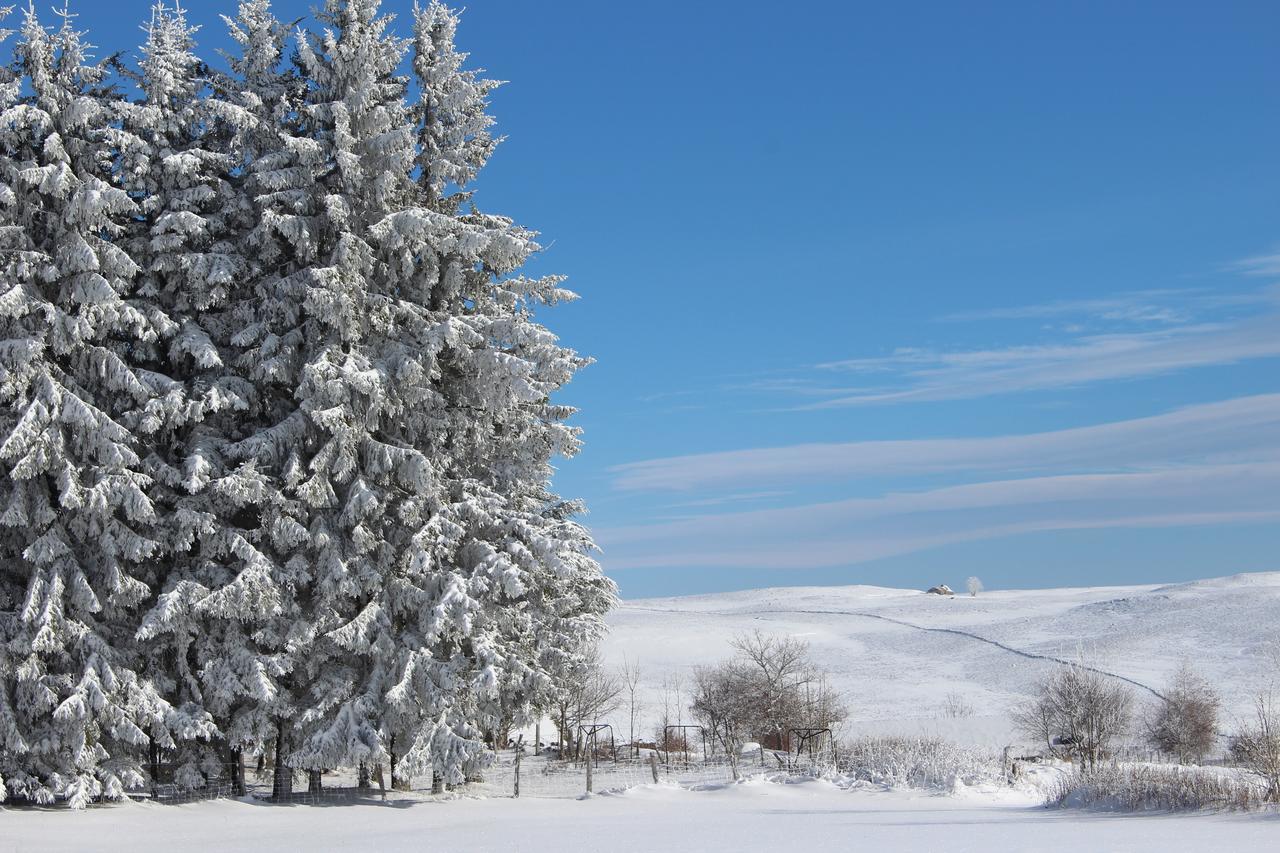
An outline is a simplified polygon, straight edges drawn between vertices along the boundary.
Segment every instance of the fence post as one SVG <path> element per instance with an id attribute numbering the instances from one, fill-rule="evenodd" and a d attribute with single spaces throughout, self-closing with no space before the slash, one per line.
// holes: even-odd
<path id="1" fill-rule="evenodd" d="M 515 749 L 514 764 L 514 785 L 513 798 L 520 798 L 520 769 L 523 750 L 523 734 L 517 740 Z"/>
<path id="2" fill-rule="evenodd" d="M 160 768 L 159 753 L 159 749 L 155 741 L 154 737 L 149 737 L 149 771 L 152 797 L 155 798 L 159 782 Z"/>
<path id="3" fill-rule="evenodd" d="M 589 746 L 586 752 L 586 792 L 589 794 L 593 792 L 593 759 L 592 750 Z"/>
<path id="4" fill-rule="evenodd" d="M 233 795 L 237 797 L 242 797 L 246 795 L 246 788 L 245 771 L 243 757 L 243 753 L 239 748 L 232 752 L 234 759 L 232 767 L 232 787 Z"/>
<path id="5" fill-rule="evenodd" d="M 649 753 L 649 762 L 653 780 L 656 785 L 659 781 L 659 777 L 656 754 L 656 751 Z"/>

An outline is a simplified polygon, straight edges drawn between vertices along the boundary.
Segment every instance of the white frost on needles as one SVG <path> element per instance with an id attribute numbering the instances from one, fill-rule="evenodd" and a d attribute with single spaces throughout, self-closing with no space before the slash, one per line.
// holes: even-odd
<path id="1" fill-rule="evenodd" d="M 137 70 L 113 64 L 138 90 L 132 101 L 103 86 L 109 66 L 90 64 L 69 19 L 51 33 L 28 11 L 18 38 L 16 73 L 0 79 L 0 263 L 0 464 L 0 782 L 11 796 L 85 804 L 142 781 L 159 753 L 178 766 L 177 781 L 195 785 L 210 764 L 273 744 L 282 759 L 276 782 L 286 786 L 290 771 L 393 760 L 400 772 L 459 782 L 507 732 L 554 702 L 565 676 L 598 639 L 616 591 L 601 573 L 577 503 L 551 493 L 551 456 L 576 453 L 580 438 L 552 397 L 586 362 L 533 319 L 536 308 L 570 298 L 559 277 L 523 278 L 517 270 L 538 247 L 532 232 L 474 207 L 469 186 L 495 148 L 486 98 L 497 84 L 467 70 L 453 44 L 458 15 L 436 2 L 415 9 L 412 39 L 393 36 L 376 0 L 328 0 L 320 13 L 322 32 L 296 32 L 297 63 L 281 68 L 290 35 L 263 0 L 245 0 L 228 23 L 239 53 L 226 56 L 229 72 L 212 72 L 195 54 L 195 31 L 180 8 L 154 6 Z M 397 69 L 409 52 L 421 95 L 411 103 Z"/>

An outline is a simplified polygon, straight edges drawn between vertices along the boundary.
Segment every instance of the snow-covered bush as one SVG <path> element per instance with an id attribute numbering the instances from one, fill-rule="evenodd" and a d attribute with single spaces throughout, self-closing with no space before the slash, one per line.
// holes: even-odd
<path id="1" fill-rule="evenodd" d="M 890 737 L 858 738 L 846 744 L 841 750 L 839 765 L 841 773 L 853 779 L 896 788 L 903 787 L 924 789 L 951 790 L 958 784 L 971 785 L 1000 781 L 1001 767 L 996 757 L 934 737 Z"/>
<path id="2" fill-rule="evenodd" d="M 1123 765 L 1114 767 L 1101 767 L 1091 772 L 1078 771 L 1063 778 L 1050 789 L 1047 805 L 1060 808 L 1097 807 L 1129 811 L 1152 810 L 1246 809 L 1257 808 L 1265 801 L 1266 787 L 1255 777 L 1233 770 L 1170 766 Z"/>

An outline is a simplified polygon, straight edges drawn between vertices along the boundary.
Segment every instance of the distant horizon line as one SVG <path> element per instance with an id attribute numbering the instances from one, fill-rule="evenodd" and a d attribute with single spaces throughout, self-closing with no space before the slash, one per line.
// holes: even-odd
<path id="1" fill-rule="evenodd" d="M 1203 577 L 1182 581 L 1143 583 L 1088 584 L 1067 586 L 1001 587 L 983 589 L 976 597 L 981 597 L 1001 593 L 1082 590 L 1181 587 L 1213 581 L 1221 581 L 1239 578 L 1272 575 L 1280 576 L 1280 568 L 1272 570 L 1246 571 Z M 633 602 L 703 598 L 779 590 L 838 590 L 854 588 L 861 588 L 903 593 L 928 594 L 927 589 L 885 586 L 877 584 L 850 583 L 846 584 L 814 584 L 749 587 L 708 592 L 636 597 L 619 597 L 620 606 Z M 970 597 L 969 593 L 961 586 L 953 586 L 954 597 Z M 939 584 L 951 585 L 947 580 L 941 580 Z"/>

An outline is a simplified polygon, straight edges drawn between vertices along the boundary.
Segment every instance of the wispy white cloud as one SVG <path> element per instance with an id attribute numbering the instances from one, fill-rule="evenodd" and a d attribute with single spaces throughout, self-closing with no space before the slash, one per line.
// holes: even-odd
<path id="1" fill-rule="evenodd" d="M 1241 291 L 1202 288 L 1152 289 L 1121 293 L 1099 298 L 1055 300 L 1043 303 L 989 308 L 950 313 L 936 319 L 943 322 L 974 322 L 996 320 L 1060 319 L 1069 318 L 1082 327 L 1091 322 L 1106 325 L 1184 324 L 1217 309 L 1280 303 L 1280 293 L 1273 286 Z M 1280 274 L 1280 255 L 1248 259 L 1230 264 L 1228 269 L 1239 273 L 1263 275 Z"/>
<path id="2" fill-rule="evenodd" d="M 783 371 L 726 386 L 722 390 L 791 398 L 790 411 L 983 398 L 988 396 L 1079 387 L 1110 381 L 1130 380 L 1280 356 L 1280 283 L 1245 289 L 1151 289 L 1104 297 L 958 312 L 936 318 L 944 322 L 978 324 L 983 334 L 992 335 L 1001 328 L 1022 338 L 1018 343 L 989 347 L 901 346 L 884 355 L 850 357 Z M 1234 269 L 1266 269 L 1272 260 L 1267 256 L 1236 263 Z M 1000 320 L 1018 321 L 1009 326 L 998 326 Z"/>
<path id="3" fill-rule="evenodd" d="M 1266 394 L 1192 406 L 1154 416 L 1049 432 L 976 438 L 813 443 L 652 459 L 613 467 L 614 485 L 623 490 L 673 490 L 726 489 L 888 475 L 935 475 L 962 472 L 989 472 L 1000 476 L 1026 472 L 1131 470 L 1235 455 L 1256 458 L 1267 453 L 1280 453 L 1280 394 Z"/>
<path id="4" fill-rule="evenodd" d="M 1280 522 L 1280 393 L 1267 393 L 1190 406 L 1142 418 L 1037 433 L 968 438 L 810 443 L 645 460 L 612 468 L 615 495 L 634 500 L 639 493 L 684 492 L 701 514 L 594 530 L 610 569 L 725 567 L 775 569 L 843 566 L 958 543 L 1046 531 Z M 1280 357 L 1280 284 L 1257 288 L 1146 290 L 1105 297 L 971 311 L 939 318 L 950 323 L 971 323 L 962 337 L 1018 335 L 999 346 L 908 346 L 883 355 L 850 358 L 767 376 L 736 389 L 799 401 L 798 409 L 827 409 L 921 401 L 955 400 L 1092 385 Z M 801 491 L 819 485 L 829 494 L 856 481 L 862 494 L 892 482 L 889 493 L 797 505 Z M 1280 254 L 1236 263 L 1235 272 L 1280 276 Z M 735 503 L 744 494 L 762 502 L 749 509 Z M 790 498 L 764 490 L 790 490 Z"/>
<path id="5" fill-rule="evenodd" d="M 817 568 L 852 564 L 948 544 L 1040 531 L 1119 527 L 1143 527 L 1235 523 L 1280 520 L 1276 497 L 1280 492 L 1280 458 L 1260 463 L 1192 465 L 1173 469 L 1136 473 L 1065 475 L 995 481 L 784 508 L 720 514 L 666 523 L 596 530 L 596 536 L 605 548 L 605 565 L 611 569 L 667 567 Z"/>
<path id="6" fill-rule="evenodd" d="M 899 349 L 887 357 L 851 359 L 819 365 L 823 370 L 888 377 L 883 389 L 840 395 L 800 406 L 801 410 L 975 398 L 999 394 L 1080 386 L 1103 381 L 1146 377 L 1195 368 L 1280 356 L 1280 312 L 1239 321 L 1191 325 L 1153 331 L 1082 336 L 1063 342 L 978 350 L 947 351 L 913 348 Z"/>
<path id="7" fill-rule="evenodd" d="M 728 504 L 755 502 L 789 495 L 792 492 L 780 490 L 764 491 L 742 492 L 701 499 L 682 502 L 670 505 L 673 508 L 696 508 L 727 505 Z"/>
<path id="8" fill-rule="evenodd" d="M 1273 277 L 1280 276 L 1280 252 L 1251 257 L 1241 260 L 1232 265 L 1233 268 L 1248 275 Z"/>
<path id="9" fill-rule="evenodd" d="M 1142 323 L 1182 323 L 1190 320 L 1192 311 L 1175 303 L 1183 301 L 1195 302 L 1203 295 L 1198 291 L 1163 289 L 1120 294 L 1110 297 L 1081 300 L 1060 300 L 1039 304 L 983 309 L 952 313 L 938 318 L 945 322 L 968 322 L 990 320 L 1048 319 L 1066 317 L 1096 317 L 1103 320 Z"/>

